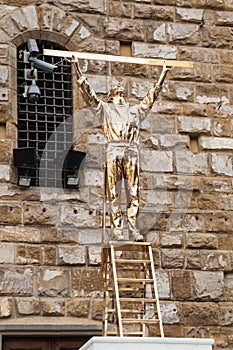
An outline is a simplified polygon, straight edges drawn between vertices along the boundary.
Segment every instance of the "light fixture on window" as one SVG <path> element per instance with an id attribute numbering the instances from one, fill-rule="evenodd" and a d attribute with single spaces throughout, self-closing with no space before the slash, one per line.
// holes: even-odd
<path id="1" fill-rule="evenodd" d="M 67 151 L 69 152 L 65 151 L 65 154 L 63 166 L 63 187 L 66 188 L 78 188 L 80 183 L 80 177 L 78 176 L 78 172 L 82 167 L 84 163 L 84 159 L 87 153 L 78 151 L 72 150 Z"/>
<path id="2" fill-rule="evenodd" d="M 23 148 L 13 149 L 13 155 L 15 168 L 16 166 L 18 170 L 18 178 L 17 185 L 25 188 L 30 187 L 31 183 L 31 179 L 30 172 L 32 169 L 36 169 L 39 162 L 39 157 L 37 156 L 35 148 L 30 147 L 28 148 Z"/>
<path id="3" fill-rule="evenodd" d="M 20 187 L 29 188 L 31 184 L 31 177 L 24 175 L 25 176 L 21 175 L 18 178 L 17 186 L 18 185 Z"/>

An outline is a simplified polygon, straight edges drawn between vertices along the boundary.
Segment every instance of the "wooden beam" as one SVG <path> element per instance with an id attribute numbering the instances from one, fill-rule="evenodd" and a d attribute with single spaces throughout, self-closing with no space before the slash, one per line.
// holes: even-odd
<path id="1" fill-rule="evenodd" d="M 43 54 L 49 56 L 56 56 L 60 57 L 69 58 L 75 57 L 79 59 L 86 59 L 113 62 L 128 63 L 135 64 L 156 65 L 163 66 L 165 62 L 166 66 L 176 67 L 184 67 L 193 68 L 195 63 L 188 61 L 165 60 L 161 59 L 143 58 L 136 57 L 120 56 L 101 54 L 96 54 L 85 52 L 78 52 L 66 51 L 58 50 L 44 49 Z"/>

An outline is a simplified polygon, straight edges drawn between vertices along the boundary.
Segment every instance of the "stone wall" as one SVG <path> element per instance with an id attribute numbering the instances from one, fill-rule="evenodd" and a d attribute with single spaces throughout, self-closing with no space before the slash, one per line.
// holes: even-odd
<path id="1" fill-rule="evenodd" d="M 47 40 L 61 44 L 67 49 L 120 55 L 128 52 L 134 56 L 195 61 L 194 68 L 176 68 L 169 72 L 160 97 L 150 114 L 142 124 L 141 137 L 141 209 L 139 224 L 146 237 L 153 245 L 165 332 L 165 336 L 180 337 L 210 337 L 215 339 L 215 349 L 233 349 L 233 203 L 232 180 L 233 91 L 232 86 L 233 52 L 233 2 L 229 0 L 150 0 L 124 1 L 90 0 L 83 1 L 71 0 L 43 1 L 25 0 L 19 1 L 0 0 L 0 213 L 0 324 L 7 319 L 28 319 L 32 317 L 74 317 L 100 321 L 102 312 L 101 250 L 102 234 L 101 224 L 103 172 L 103 138 L 99 121 L 92 109 L 87 109 L 74 86 L 75 141 L 78 147 L 88 151 L 81 187 L 79 191 L 68 191 L 55 189 L 33 188 L 23 191 L 16 186 L 16 170 L 13 166 L 12 149 L 17 146 L 16 47 L 31 38 Z M 81 64 L 97 93 L 104 97 L 110 85 L 120 81 L 127 87 L 128 97 L 132 103 L 142 98 L 158 77 L 161 67 L 129 65 L 89 61 Z"/>

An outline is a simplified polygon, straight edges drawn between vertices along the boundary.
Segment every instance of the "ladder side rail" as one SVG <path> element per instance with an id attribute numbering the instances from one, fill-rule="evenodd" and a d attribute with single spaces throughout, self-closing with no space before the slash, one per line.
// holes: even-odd
<path id="1" fill-rule="evenodd" d="M 110 275 L 110 264 L 109 253 L 106 262 L 104 275 L 105 279 L 104 284 L 105 289 L 104 294 L 104 301 L 105 303 L 104 308 L 103 323 L 102 334 L 103 336 L 107 336 L 108 326 L 108 320 L 109 314 L 108 316 L 109 304 L 109 293 Z"/>
<path id="2" fill-rule="evenodd" d="M 117 327 L 119 332 L 119 336 L 122 337 L 123 337 L 123 331 L 121 314 L 121 310 L 119 298 L 119 290 L 117 280 L 116 266 L 115 261 L 115 257 L 114 248 L 113 244 L 110 245 L 111 253 L 111 257 L 112 269 L 114 285 L 115 297 L 116 304 L 117 318 L 117 323 L 118 323 Z"/>
<path id="3" fill-rule="evenodd" d="M 154 289 L 157 306 L 157 309 L 159 321 L 159 325 L 161 337 L 164 338 L 164 334 L 162 320 L 160 307 L 158 291 L 157 285 L 155 272 L 154 265 L 152 250 L 152 247 L 150 246 L 147 248 L 149 249 L 149 253 L 151 264 L 151 271 L 154 282 Z"/>

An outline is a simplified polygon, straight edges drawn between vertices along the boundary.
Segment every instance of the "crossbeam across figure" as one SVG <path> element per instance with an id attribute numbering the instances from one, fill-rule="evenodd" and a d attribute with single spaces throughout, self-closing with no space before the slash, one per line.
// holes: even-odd
<path id="1" fill-rule="evenodd" d="M 73 65 L 77 76 L 77 83 L 82 96 L 88 105 L 96 107 L 102 118 L 104 134 L 106 144 L 105 167 L 105 200 L 110 203 L 110 223 L 114 240 L 124 240 L 123 227 L 123 215 L 121 205 L 121 181 L 124 179 L 126 189 L 127 201 L 126 213 L 130 240 L 139 241 L 145 240 L 137 226 L 137 219 L 139 212 L 139 134 L 142 120 L 147 116 L 162 89 L 163 84 L 167 74 L 172 66 L 189 67 L 193 67 L 193 62 L 170 61 L 147 59 L 142 59 L 129 57 L 79 53 L 55 50 L 44 50 L 44 54 L 63 57 L 67 58 Z M 96 94 L 86 77 L 82 73 L 79 64 L 78 58 L 93 59 L 132 63 L 163 65 L 159 79 L 149 91 L 142 101 L 135 105 L 130 105 L 126 100 L 125 87 L 118 85 L 110 89 L 106 102 L 102 101 Z"/>

